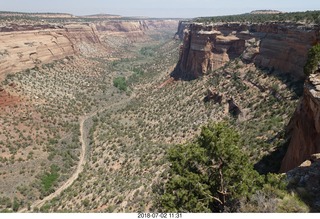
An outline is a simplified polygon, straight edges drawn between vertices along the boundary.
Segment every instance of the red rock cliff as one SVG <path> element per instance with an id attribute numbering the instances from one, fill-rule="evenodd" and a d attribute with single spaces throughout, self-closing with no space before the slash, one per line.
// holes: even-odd
<path id="1" fill-rule="evenodd" d="M 124 21 L 111 20 L 92 23 L 78 23 L 62 25 L 23 25 L 11 24 L 7 26 L 0 27 L 0 81 L 4 78 L 6 73 L 14 73 L 29 68 L 35 67 L 36 65 L 49 63 L 55 60 L 61 59 L 67 56 L 75 55 L 80 53 L 87 55 L 98 54 L 99 52 L 106 53 L 107 48 L 104 48 L 100 40 L 102 38 L 106 38 L 110 36 L 118 36 L 123 37 L 132 41 L 144 40 L 145 31 L 152 30 L 159 30 L 174 29 L 178 24 L 178 20 L 132 20 Z"/>
<path id="2" fill-rule="evenodd" d="M 285 172 L 294 168 L 298 166 L 306 160 L 310 158 L 311 155 L 320 152 L 320 70 L 314 74 L 310 75 L 305 83 L 304 88 L 304 93 L 302 98 L 290 122 L 289 127 L 291 134 L 291 139 L 285 156 L 282 162 L 280 172 Z"/>
<path id="3" fill-rule="evenodd" d="M 231 59 L 239 57 L 248 62 L 253 62 L 259 66 L 264 67 L 273 68 L 289 74 L 296 78 L 304 78 L 303 67 L 306 61 L 307 52 L 310 47 L 320 39 L 319 32 L 319 27 L 308 27 L 290 24 L 280 23 L 258 24 L 237 24 L 239 23 L 205 25 L 200 23 L 192 23 L 185 32 L 179 60 L 173 76 L 179 78 L 193 79 L 205 74 L 222 66 Z"/>
<path id="4" fill-rule="evenodd" d="M 85 43 L 92 44 L 99 44 L 100 42 L 95 30 L 91 25 L 85 24 L 73 24 L 63 26 L 65 27 L 43 26 L 34 27 L 30 26 L 14 26 L 7 28 L 2 28 L 0 34 L 0 79 L 3 78 L 6 73 L 12 73 L 33 67 L 39 64 L 44 64 L 72 55 L 79 54 L 81 47 L 81 45 Z"/>

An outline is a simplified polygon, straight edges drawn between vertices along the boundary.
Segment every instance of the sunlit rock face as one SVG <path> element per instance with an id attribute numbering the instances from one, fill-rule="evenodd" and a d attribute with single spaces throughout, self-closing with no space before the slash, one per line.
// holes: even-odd
<path id="1" fill-rule="evenodd" d="M 306 160 L 309 159 L 312 154 L 320 153 L 320 70 L 309 76 L 305 83 L 304 88 L 304 93 L 300 103 L 295 112 L 290 122 L 289 127 L 292 136 L 290 142 L 287 152 L 282 162 L 282 165 L 280 171 L 285 172 L 289 170 L 298 166 Z"/>
<path id="2" fill-rule="evenodd" d="M 93 26 L 84 24 L 73 24 L 75 25 L 55 26 L 51 26 L 47 25 L 35 27 L 36 26 L 17 26 L 2 28 L 0 35 L 0 77 L 7 73 L 14 73 L 29 68 L 35 67 L 36 65 L 49 63 L 55 60 L 61 59 L 67 56 L 78 54 L 80 50 L 81 44 L 85 43 L 94 44 L 99 44 L 100 42 L 99 38 Z"/>
<path id="3" fill-rule="evenodd" d="M 65 57 L 79 54 L 88 55 L 95 55 L 99 52 L 107 53 L 109 51 L 104 46 L 101 39 L 109 38 L 109 36 L 116 37 L 124 37 L 130 41 L 144 41 L 145 32 L 150 30 L 155 31 L 169 29 L 175 29 L 178 24 L 178 20 L 145 20 L 141 21 L 137 20 L 125 20 L 121 21 L 117 20 L 89 23 L 79 23 L 55 25 L 21 25 L 13 24 L 9 26 L 0 27 L 0 80 L 4 80 L 5 74 L 16 72 L 61 59 Z"/>
<path id="4" fill-rule="evenodd" d="M 304 79 L 303 69 L 307 56 L 307 51 L 320 39 L 318 26 L 307 27 L 299 25 L 279 23 L 251 24 L 229 23 L 225 23 L 206 25 L 199 23 L 190 23 L 186 29 L 185 23 L 181 22 L 177 36 L 183 36 L 183 44 L 181 47 L 180 58 L 173 76 L 179 78 L 194 79 L 218 68 L 224 65 L 229 61 L 238 57 L 247 62 L 253 62 L 258 66 L 281 71 L 281 72 L 290 74 L 297 79 Z"/>

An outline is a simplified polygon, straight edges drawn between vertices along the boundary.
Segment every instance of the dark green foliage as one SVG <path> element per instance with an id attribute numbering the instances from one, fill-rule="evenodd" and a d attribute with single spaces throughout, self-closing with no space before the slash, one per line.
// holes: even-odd
<path id="1" fill-rule="evenodd" d="M 142 69 L 138 68 L 133 68 L 133 70 L 131 71 L 133 71 L 132 75 L 129 76 L 127 82 L 128 85 L 131 86 L 135 83 L 137 83 L 142 77 L 143 75 L 144 77 L 144 73 Z"/>
<path id="2" fill-rule="evenodd" d="M 205 17 L 196 19 L 197 22 L 249 22 L 254 23 L 275 22 L 302 22 L 319 24 L 320 22 L 320 11 L 307 11 L 305 12 L 293 12 L 289 13 L 269 14 L 249 14 L 251 13 L 236 15 L 225 16 L 209 17 Z"/>
<path id="3" fill-rule="evenodd" d="M 87 208 L 89 206 L 90 202 L 87 198 L 86 199 L 82 201 L 82 205 Z"/>
<path id="4" fill-rule="evenodd" d="M 169 160 L 171 163 L 171 169 L 170 171 L 171 177 L 165 186 L 165 191 L 161 198 L 161 204 L 164 212 L 222 212 L 227 210 L 234 211 L 236 207 L 235 203 L 241 198 L 249 197 L 256 189 L 261 188 L 263 180 L 254 169 L 247 156 L 240 148 L 241 142 L 239 135 L 233 130 L 223 123 L 204 126 L 200 135 L 195 142 L 183 145 L 179 145 L 171 149 L 168 153 Z"/>
<path id="5" fill-rule="evenodd" d="M 50 172 L 46 172 L 42 177 L 41 179 L 41 183 L 45 192 L 51 191 L 50 190 L 54 184 L 57 180 L 59 176 L 59 172 L 58 174 L 59 169 L 60 168 L 55 165 L 52 165 L 51 168 Z"/>
<path id="6" fill-rule="evenodd" d="M 17 198 L 15 196 L 13 203 L 12 210 L 15 212 L 17 212 L 20 206 L 20 204 Z"/>
<path id="7" fill-rule="evenodd" d="M 317 70 L 319 65 L 320 65 L 320 44 L 316 44 L 310 49 L 308 53 L 308 57 L 306 65 L 304 67 L 304 72 L 307 76 L 313 73 Z"/>
<path id="8" fill-rule="evenodd" d="M 127 89 L 127 85 L 125 77 L 121 76 L 114 78 L 113 83 L 114 86 L 118 88 L 118 89 L 122 91 L 126 91 Z"/>
<path id="9" fill-rule="evenodd" d="M 140 49 L 140 53 L 145 56 L 154 56 L 155 51 L 154 51 L 152 47 L 144 47 Z"/>

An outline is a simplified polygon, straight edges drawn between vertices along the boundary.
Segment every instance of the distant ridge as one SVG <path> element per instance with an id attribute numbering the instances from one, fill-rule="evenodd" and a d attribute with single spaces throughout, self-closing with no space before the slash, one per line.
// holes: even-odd
<path id="1" fill-rule="evenodd" d="M 251 11 L 250 14 L 278 14 L 283 13 L 283 12 L 276 10 L 253 10 L 255 11 Z"/>
<path id="2" fill-rule="evenodd" d="M 43 13 L 31 12 L 16 12 L 4 11 L 0 11 L 0 16 L 5 17 L 16 16 L 20 16 L 20 17 L 24 16 L 33 17 L 40 17 L 40 18 L 44 17 L 49 18 L 49 17 L 56 18 L 56 17 L 61 18 L 71 18 L 75 17 L 74 15 L 67 13 L 53 13 L 47 12 Z"/>
<path id="3" fill-rule="evenodd" d="M 89 15 L 81 16 L 79 17 L 92 18 L 122 18 L 122 17 L 121 15 L 107 14 L 101 13 L 102 14 L 97 14 Z"/>

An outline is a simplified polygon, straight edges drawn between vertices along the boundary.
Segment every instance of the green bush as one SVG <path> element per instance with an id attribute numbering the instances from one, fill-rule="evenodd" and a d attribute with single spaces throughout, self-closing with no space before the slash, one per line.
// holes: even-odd
<path id="1" fill-rule="evenodd" d="M 320 64 L 320 44 L 316 44 L 310 49 L 308 53 L 308 57 L 306 65 L 304 67 L 304 73 L 308 76 L 316 71 L 318 67 Z"/>
<path id="2" fill-rule="evenodd" d="M 195 21 L 198 22 L 248 22 L 253 23 L 276 22 L 303 22 L 313 24 L 319 24 L 320 18 L 320 13 L 319 9 L 314 11 L 298 12 L 267 14 L 254 14 L 248 13 L 236 15 L 219 16 L 213 17 L 204 17 L 196 18 Z"/>
<path id="3" fill-rule="evenodd" d="M 153 48 L 149 47 L 144 47 L 140 49 L 140 53 L 145 56 L 154 56 L 155 52 L 154 52 Z"/>
<path id="4" fill-rule="evenodd" d="M 118 89 L 122 91 L 126 91 L 127 89 L 127 85 L 125 77 L 121 76 L 114 78 L 113 83 L 114 86 L 118 88 Z"/>
<path id="5" fill-rule="evenodd" d="M 20 204 L 17 198 L 15 196 L 13 203 L 13 207 L 12 208 L 14 212 L 17 212 L 19 210 Z"/>
<path id="6" fill-rule="evenodd" d="M 59 172 L 58 174 L 59 169 L 60 168 L 55 165 L 52 165 L 51 168 L 50 172 L 46 172 L 42 177 L 41 179 L 41 183 L 45 192 L 48 192 L 52 187 L 57 180 L 59 176 Z"/>

